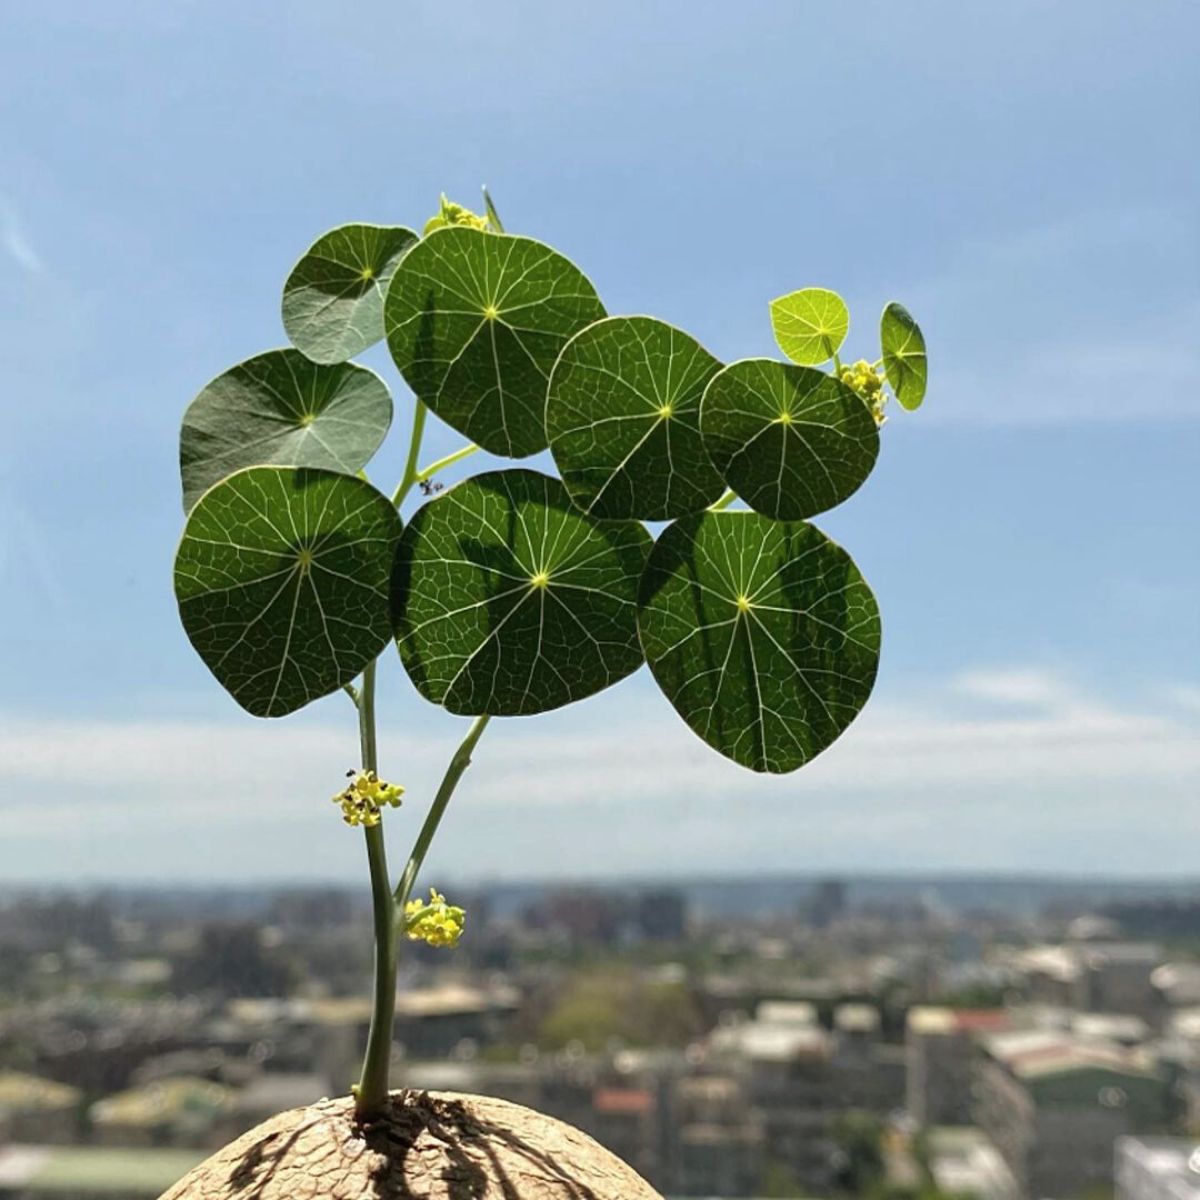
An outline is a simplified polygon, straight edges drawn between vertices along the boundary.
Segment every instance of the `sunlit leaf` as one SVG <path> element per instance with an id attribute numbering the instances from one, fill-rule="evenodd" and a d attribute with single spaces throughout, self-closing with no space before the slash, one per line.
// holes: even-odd
<path id="1" fill-rule="evenodd" d="M 208 487 L 244 467 L 258 465 L 306 466 L 354 474 L 368 462 L 386 436 L 392 417 L 392 400 L 385 384 L 374 372 L 351 364 L 318 365 L 296 350 L 288 348 L 266 352 L 235 366 L 207 384 L 184 413 L 180 445 L 180 461 L 185 511 L 191 508 Z"/>
<path id="2" fill-rule="evenodd" d="M 544 244 L 527 238 L 450 226 L 435 231 L 406 255 L 392 280 L 385 306 L 385 324 L 392 357 L 412 389 L 441 418 L 488 451 L 510 457 L 524 457 L 546 448 L 545 411 L 547 384 L 556 356 L 570 337 L 605 313 L 592 285 L 571 262 Z"/>
<path id="3" fill-rule="evenodd" d="M 457 714 L 519 715 L 549 710 L 597 692 L 634 671 L 643 660 L 637 634 L 636 601 L 638 583 L 651 542 L 645 527 L 633 522 L 599 522 L 578 511 L 560 481 L 530 470 L 488 472 L 458 484 L 417 511 L 402 538 L 398 559 L 394 608 L 399 654 L 416 688 L 427 698 Z"/>
<path id="4" fill-rule="evenodd" d="M 797 769 L 825 749 L 846 729 L 868 699 L 876 676 L 880 644 L 880 620 L 874 596 L 850 557 L 811 524 L 776 521 L 748 512 L 720 512 L 691 515 L 666 528 L 653 549 L 639 593 L 639 628 L 648 663 L 661 689 L 688 725 L 716 751 L 753 770 L 780 773 Z"/>
<path id="5" fill-rule="evenodd" d="M 283 324 L 291 342 L 312 360 L 325 363 L 342 362 L 358 354 L 383 338 L 383 301 L 393 272 L 406 251 L 416 242 L 416 234 L 408 228 L 348 223 L 321 236 L 300 259 L 285 282 L 282 305 Z"/>
<path id="6" fill-rule="evenodd" d="M 553 456 L 575 504 L 601 518 L 668 519 L 701 509 L 721 495 L 723 482 L 704 449 L 699 426 L 701 397 L 708 382 L 720 368 L 720 363 L 689 335 L 651 317 L 614 317 L 593 323 L 567 343 L 553 368 L 545 416 Z"/>
<path id="7" fill-rule="evenodd" d="M 881 319 L 881 343 L 885 374 L 898 402 L 907 410 L 915 410 L 922 404 L 927 384 L 927 363 L 925 341 L 920 329 L 906 308 L 897 302 L 891 302 L 885 307 Z"/>
<path id="8" fill-rule="evenodd" d="M 845 303 L 837 293 L 823 288 L 806 288 L 780 297 L 770 303 L 771 320 L 777 342 L 786 355 L 795 363 L 803 365 L 818 365 L 831 359 L 845 339 L 849 326 L 849 314 Z"/>
<path id="9" fill-rule="evenodd" d="M 708 454 L 731 488 L 755 510 L 771 517 L 793 520 L 807 518 L 835 506 L 852 494 L 868 476 L 878 455 L 879 432 L 869 406 L 842 382 L 816 369 L 761 359 L 748 359 L 731 364 L 711 379 L 702 402 L 701 427 Z"/>
<path id="10" fill-rule="evenodd" d="M 287 714 L 351 681 L 386 645 L 391 636 L 389 586 L 402 524 L 389 500 L 361 479 L 326 471 L 255 466 L 235 474 L 206 492 L 189 516 L 175 562 L 175 591 L 185 631 L 200 657 L 236 701 L 255 716 L 273 717 Z"/>

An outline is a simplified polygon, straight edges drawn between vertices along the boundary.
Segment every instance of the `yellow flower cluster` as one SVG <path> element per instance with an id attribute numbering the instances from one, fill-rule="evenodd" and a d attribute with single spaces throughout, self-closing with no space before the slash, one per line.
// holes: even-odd
<path id="1" fill-rule="evenodd" d="M 839 372 L 839 378 L 866 401 L 871 409 L 877 424 L 882 425 L 885 419 L 883 410 L 886 402 L 886 396 L 883 390 L 884 379 L 871 364 L 864 360 L 860 360 L 851 365 L 843 365 Z"/>
<path id="2" fill-rule="evenodd" d="M 422 940 L 432 946 L 452 947 L 457 944 L 464 930 L 465 914 L 462 908 L 449 905 L 442 894 L 430 888 L 430 902 L 418 899 L 409 901 L 405 906 L 405 934 L 411 940 Z"/>
<path id="3" fill-rule="evenodd" d="M 361 825 L 371 827 L 379 824 L 382 808 L 386 806 L 399 807 L 404 790 L 403 786 L 393 785 L 379 779 L 373 770 L 351 771 L 347 773 L 352 780 L 343 791 L 333 797 L 333 802 L 340 805 L 344 821 L 351 826 Z"/>
<path id="4" fill-rule="evenodd" d="M 487 218 L 471 211 L 463 206 L 451 201 L 443 194 L 441 198 L 439 213 L 427 221 L 423 231 L 425 236 L 437 229 L 447 226 L 464 226 L 481 230 L 488 230 Z"/>

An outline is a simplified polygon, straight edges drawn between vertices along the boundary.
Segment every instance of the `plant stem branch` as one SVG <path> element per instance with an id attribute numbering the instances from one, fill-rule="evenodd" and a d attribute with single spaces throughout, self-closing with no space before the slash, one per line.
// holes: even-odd
<path id="1" fill-rule="evenodd" d="M 418 480 L 417 464 L 428 410 L 423 402 L 419 398 L 415 400 L 414 416 L 407 459 L 403 475 L 391 499 L 395 507 L 399 508 L 408 493 Z"/>
<path id="2" fill-rule="evenodd" d="M 736 494 L 732 489 L 728 489 L 718 500 L 708 507 L 707 511 L 712 512 L 720 511 L 728 507 L 737 498 Z"/>
<path id="3" fill-rule="evenodd" d="M 374 1002 L 366 1052 L 359 1084 L 355 1090 L 357 1118 L 362 1122 L 379 1114 L 387 1101 L 396 995 L 397 946 L 394 907 L 381 819 L 376 825 L 364 827 L 373 901 L 375 961 Z M 375 714 L 375 661 L 365 668 L 358 705 L 362 762 L 362 769 L 378 771 Z"/>
<path id="4" fill-rule="evenodd" d="M 412 890 L 430 845 L 457 784 L 471 761 L 471 755 L 491 717 L 485 714 L 476 718 L 451 759 L 428 814 L 421 829 L 394 895 L 397 924 L 403 924 L 404 908 L 411 896 Z"/>
<path id="5" fill-rule="evenodd" d="M 435 461 L 419 471 L 415 476 L 415 482 L 424 482 L 432 478 L 442 470 L 477 452 L 480 448 L 477 444 L 471 443 L 444 457 Z"/>

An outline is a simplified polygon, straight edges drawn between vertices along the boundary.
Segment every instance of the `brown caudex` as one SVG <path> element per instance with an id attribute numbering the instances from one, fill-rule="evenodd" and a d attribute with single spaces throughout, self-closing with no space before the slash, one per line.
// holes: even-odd
<path id="1" fill-rule="evenodd" d="M 273 1117 L 212 1156 L 172 1188 L 160 1200 L 663 1200 L 637 1173 L 580 1131 L 529 1109 L 494 1098 L 458 1094 L 394 1091 L 385 1116 L 365 1126 L 356 1123 L 350 1098 L 329 1099 Z"/>

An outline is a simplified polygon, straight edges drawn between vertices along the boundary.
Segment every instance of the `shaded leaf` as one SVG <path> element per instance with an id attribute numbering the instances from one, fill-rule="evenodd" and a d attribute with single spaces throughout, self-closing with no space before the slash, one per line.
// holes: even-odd
<path id="1" fill-rule="evenodd" d="M 184 413 L 180 445 L 180 461 L 185 512 L 191 508 L 207 488 L 243 467 L 258 465 L 305 466 L 355 474 L 368 462 L 384 439 L 392 419 L 392 400 L 385 384 L 375 373 L 353 364 L 316 365 L 297 350 L 288 348 L 266 352 L 235 366 L 207 384 Z"/>
<path id="2" fill-rule="evenodd" d="M 906 308 L 897 302 L 891 302 L 885 307 L 881 319 L 881 346 L 886 377 L 899 403 L 907 410 L 915 410 L 922 404 L 927 384 L 927 363 L 925 341 L 920 329 Z"/>
<path id="3" fill-rule="evenodd" d="M 610 317 L 588 326 L 568 342 L 553 367 L 545 417 L 553 456 L 575 504 L 596 517 L 662 520 L 694 512 L 715 500 L 723 491 L 723 482 L 704 449 L 699 426 L 701 396 L 721 364 L 688 334 L 650 317 Z"/>
<path id="4" fill-rule="evenodd" d="M 879 449 L 878 427 L 867 403 L 844 383 L 816 369 L 761 359 L 747 359 L 728 365 L 710 381 L 702 402 L 701 427 L 708 454 L 731 488 L 755 510 L 771 517 L 793 520 L 810 517 L 842 502 L 860 486 L 873 468 Z"/>
<path id="5" fill-rule="evenodd" d="M 322 363 L 342 362 L 358 354 L 383 338 L 383 302 L 392 274 L 406 251 L 416 242 L 417 235 L 409 228 L 347 223 L 320 236 L 293 267 L 283 290 L 282 318 L 289 340 L 309 358 Z"/>
<path id="6" fill-rule="evenodd" d="M 686 517 L 665 529 L 651 554 L 639 593 L 639 627 L 646 656 L 658 685 L 688 725 L 715 750 L 752 770 L 779 773 L 795 770 L 824 750 L 846 729 L 868 699 L 876 676 L 880 644 L 880 620 L 874 596 L 848 554 L 809 523 L 776 521 L 747 512 L 711 512 Z"/>
<path id="7" fill-rule="evenodd" d="M 254 715 L 272 717 L 287 714 L 351 681 L 384 647 L 390 638 L 389 587 L 402 522 L 388 499 L 363 480 L 326 471 L 263 466 L 240 471 L 206 492 L 189 516 L 175 562 L 175 591 L 185 631 L 200 657 L 239 704 Z"/>
<path id="8" fill-rule="evenodd" d="M 485 185 L 482 190 L 487 219 L 489 226 L 493 232 L 504 233 L 505 229 L 488 190 Z"/>
<path id="9" fill-rule="evenodd" d="M 605 313 L 592 285 L 570 261 L 543 244 L 527 238 L 460 227 L 436 229 L 404 258 L 391 283 L 385 306 L 385 323 L 391 356 L 411 388 L 438 416 L 488 451 L 510 457 L 524 457 L 546 448 L 545 411 L 547 382 L 555 360 L 567 339 Z"/>
<path id="10" fill-rule="evenodd" d="M 577 510 L 560 481 L 526 469 L 485 473 L 460 483 L 416 512 L 400 543 L 394 603 L 397 642 L 404 665 L 421 695 L 457 714 L 519 715 L 545 711 L 591 695 L 633 672 L 643 661 L 637 633 L 636 600 L 638 582 L 651 542 L 646 529 L 635 522 L 598 522 Z"/>
<path id="11" fill-rule="evenodd" d="M 835 292 L 820 288 L 806 288 L 780 297 L 770 303 L 771 320 L 776 339 L 783 352 L 795 363 L 803 365 L 818 365 L 831 359 L 843 343 L 849 328 L 849 314 L 843 299 Z"/>

